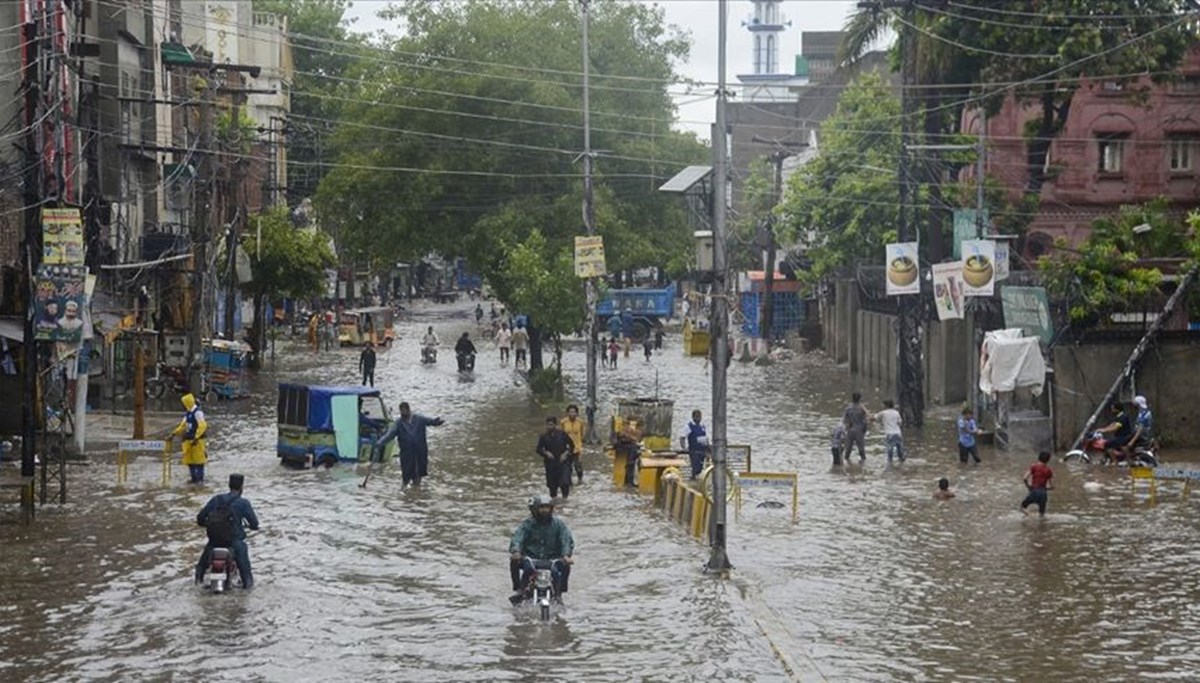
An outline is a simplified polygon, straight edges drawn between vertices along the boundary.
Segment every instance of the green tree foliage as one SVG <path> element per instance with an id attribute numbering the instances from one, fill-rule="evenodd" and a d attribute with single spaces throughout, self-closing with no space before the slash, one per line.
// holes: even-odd
<path id="1" fill-rule="evenodd" d="M 1068 249 L 1064 241 L 1057 242 L 1058 252 L 1039 258 L 1038 267 L 1045 274 L 1048 292 L 1067 301 L 1069 318 L 1074 325 L 1089 326 L 1095 324 L 1111 313 L 1142 309 L 1146 297 L 1157 292 L 1162 282 L 1162 273 L 1158 268 L 1145 263 L 1145 259 L 1172 258 L 1183 259 L 1183 268 L 1189 268 L 1200 259 L 1200 214 L 1194 212 L 1185 223 L 1168 211 L 1168 202 L 1163 198 L 1146 204 L 1123 206 L 1116 215 L 1096 220 L 1088 240 L 1077 250 Z"/>
<path id="2" fill-rule="evenodd" d="M 507 300 L 513 309 L 528 314 L 531 328 L 531 342 L 549 338 L 555 342 L 555 365 L 561 376 L 561 335 L 573 332 L 584 324 L 585 301 L 583 282 L 574 275 L 573 252 L 554 248 L 536 227 L 524 240 L 508 249 L 502 273 L 507 293 Z M 540 345 L 531 345 L 529 371 L 541 369 Z"/>
<path id="3" fill-rule="evenodd" d="M 507 246 L 521 242 L 535 226 L 555 249 L 565 248 L 582 229 L 579 149 L 582 145 L 581 28 L 578 4 L 571 0 L 473 0 L 469 2 L 435 3 L 414 0 L 393 5 L 390 15 L 406 25 L 406 36 L 387 39 L 386 51 L 372 51 L 355 101 L 347 101 L 335 142 L 338 165 L 324 180 L 315 199 L 323 225 L 340 234 L 339 252 L 391 262 L 409 260 L 433 250 L 449 256 L 462 255 L 493 285 L 502 280 Z M 672 64 L 686 55 L 688 42 L 664 25 L 661 10 L 640 4 L 604 1 L 593 3 L 590 24 L 593 148 L 598 150 L 596 191 L 597 231 L 605 237 L 610 270 L 669 263 L 689 244 L 685 218 L 678 201 L 656 191 L 661 182 L 685 165 L 703 160 L 708 153 L 694 136 L 671 131 L 675 111 L 666 87 L 675 81 Z"/>
<path id="4" fill-rule="evenodd" d="M 821 145 L 819 155 L 800 168 L 790 177 L 782 211 L 780 231 L 783 238 L 807 244 L 814 264 L 809 276 L 817 278 L 857 258 L 880 256 L 884 244 L 895 239 L 898 216 L 898 186 L 892 168 L 899 151 L 899 101 L 893 89 L 877 74 L 865 74 L 854 81 L 840 98 L 836 113 L 823 123 L 820 134 Z"/>
<path id="5" fill-rule="evenodd" d="M 244 286 L 249 294 L 262 293 L 274 297 L 305 298 L 320 295 L 326 286 L 324 269 L 332 267 L 334 262 L 327 235 L 319 230 L 293 228 L 287 207 L 274 207 L 263 213 L 250 217 L 244 246 L 251 261 L 253 281 Z M 261 245 L 257 240 L 261 230 Z"/>

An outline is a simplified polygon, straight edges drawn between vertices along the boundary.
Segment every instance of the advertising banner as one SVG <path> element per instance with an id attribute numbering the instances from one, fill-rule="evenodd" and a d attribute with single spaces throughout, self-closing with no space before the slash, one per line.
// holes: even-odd
<path id="1" fill-rule="evenodd" d="M 963 269 L 962 260 L 948 263 L 934 264 L 932 270 L 933 293 L 939 321 L 964 318 L 963 283 L 962 279 Z"/>
<path id="2" fill-rule="evenodd" d="M 1005 280 L 1009 277 L 1010 265 L 1010 256 L 1011 242 L 1008 240 L 995 240 L 995 282 L 1001 282 Z"/>
<path id="3" fill-rule="evenodd" d="M 992 296 L 994 292 L 995 274 L 995 242 L 991 240 L 968 240 L 962 242 L 962 274 L 964 286 L 964 296 Z"/>
<path id="4" fill-rule="evenodd" d="M 85 281 L 87 270 L 84 266 L 76 266 L 41 264 L 36 279 L 35 310 L 35 339 L 78 344 L 82 339 L 86 304 Z"/>
<path id="5" fill-rule="evenodd" d="M 584 278 L 598 277 L 606 274 L 606 268 L 603 241 L 602 236 L 575 236 L 575 273 L 577 277 Z"/>
<path id="6" fill-rule="evenodd" d="M 1003 286 L 1000 291 L 1005 327 L 1022 329 L 1027 336 L 1040 337 L 1043 342 L 1048 344 L 1052 341 L 1054 333 L 1046 291 L 1041 287 L 1023 287 Z"/>
<path id="7" fill-rule="evenodd" d="M 887 296 L 911 294 L 919 294 L 920 290 L 918 251 L 918 242 L 912 242 L 887 244 L 885 265 L 886 273 L 886 292 Z"/>
<path id="8" fill-rule="evenodd" d="M 43 246 L 43 263 L 55 265 L 82 265 L 84 261 L 84 240 L 81 214 L 79 208 L 42 208 Z"/>

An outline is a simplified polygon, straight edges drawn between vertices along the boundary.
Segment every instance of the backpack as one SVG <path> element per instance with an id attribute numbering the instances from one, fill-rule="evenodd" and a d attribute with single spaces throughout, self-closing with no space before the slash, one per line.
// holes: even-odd
<path id="1" fill-rule="evenodd" d="M 239 523 L 238 517 L 232 506 L 233 498 L 220 498 L 208 517 L 206 525 L 207 534 L 210 544 L 219 547 L 229 547 L 235 541 L 235 530 Z"/>

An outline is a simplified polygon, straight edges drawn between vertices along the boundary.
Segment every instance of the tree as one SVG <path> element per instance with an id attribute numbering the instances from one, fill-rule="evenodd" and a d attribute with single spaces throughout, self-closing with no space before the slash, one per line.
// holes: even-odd
<path id="1" fill-rule="evenodd" d="M 1111 313 L 1137 310 L 1144 304 L 1146 297 L 1159 291 L 1163 280 L 1161 271 L 1145 259 L 1183 258 L 1182 270 L 1187 270 L 1200 260 L 1200 213 L 1193 213 L 1186 222 L 1169 212 L 1167 199 L 1158 199 L 1147 204 L 1122 206 L 1116 215 L 1102 218 L 1094 222 L 1091 235 L 1079 249 L 1069 249 L 1064 241 L 1057 242 L 1058 253 L 1042 256 L 1037 266 L 1045 275 L 1048 292 L 1067 302 L 1067 314 L 1072 325 L 1085 328 L 1098 324 Z"/>
<path id="2" fill-rule="evenodd" d="M 525 312 L 529 319 L 528 329 L 531 342 L 529 368 L 531 374 L 542 369 L 541 339 L 548 336 L 555 343 L 555 367 L 559 382 L 559 396 L 561 397 L 562 350 L 561 336 L 579 330 L 584 323 L 586 302 L 582 282 L 574 275 L 573 254 L 565 249 L 554 249 L 538 229 L 534 229 L 525 240 L 509 248 L 504 270 L 505 280 L 508 286 L 508 301 L 515 310 Z"/>
<path id="3" fill-rule="evenodd" d="M 255 313 L 251 339 L 262 340 L 265 321 L 261 318 L 265 299 L 276 301 L 281 298 L 303 299 L 319 295 L 326 289 L 325 269 L 332 267 L 335 261 L 329 246 L 329 237 L 318 230 L 293 228 L 287 208 L 278 206 L 252 217 L 249 223 L 252 231 L 242 248 L 247 252 L 251 264 L 252 280 L 242 285 L 242 291 L 253 299 Z"/>
<path id="4" fill-rule="evenodd" d="M 879 74 L 869 73 L 854 80 L 839 99 L 837 112 L 822 124 L 820 154 L 800 168 L 791 176 L 781 212 L 780 233 L 786 239 L 807 245 L 813 265 L 808 277 L 819 278 L 858 257 L 878 257 L 887 242 L 895 240 L 899 197 L 895 176 L 887 168 L 899 153 L 899 101 L 890 85 Z"/>
<path id="5" fill-rule="evenodd" d="M 458 3 L 434 3 L 412 0 L 395 4 L 388 15 L 405 23 L 406 36 L 385 38 L 384 51 L 372 52 L 358 88 L 361 96 L 347 101 L 334 143 L 339 163 L 321 184 L 315 200 L 324 224 L 339 234 L 339 252 L 387 262 L 410 260 L 434 250 L 448 256 L 466 256 L 473 270 L 482 274 L 503 298 L 504 245 L 520 243 L 535 226 L 557 250 L 582 231 L 579 150 L 582 144 L 579 12 L 574 0 L 476 0 Z M 675 111 L 667 88 L 676 80 L 672 64 L 686 55 L 687 42 L 663 24 L 662 9 L 631 3 L 597 2 L 591 12 L 593 147 L 604 151 L 597 161 L 596 198 L 598 231 L 605 237 L 611 271 L 678 261 L 689 239 L 683 209 L 655 189 L 678 168 L 702 160 L 708 152 L 693 136 L 671 131 Z"/>

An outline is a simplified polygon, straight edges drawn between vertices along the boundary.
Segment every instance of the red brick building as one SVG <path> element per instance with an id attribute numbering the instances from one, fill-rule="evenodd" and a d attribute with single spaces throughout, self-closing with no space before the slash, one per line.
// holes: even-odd
<path id="1" fill-rule="evenodd" d="M 1089 236 L 1091 223 L 1098 217 L 1115 212 L 1120 205 L 1145 202 L 1164 195 L 1180 213 L 1200 206 L 1200 44 L 1191 50 L 1179 68 L 1179 79 L 1173 83 L 1155 84 L 1147 77 L 1128 84 L 1100 79 L 1083 82 L 1073 98 L 1065 126 L 1052 143 L 1046 165 L 1049 175 L 1042 187 L 1039 211 L 1027 228 L 1026 256 L 1038 256 L 1060 236 L 1077 245 Z M 1020 106 L 1010 97 L 997 116 L 987 119 L 987 175 L 1009 187 L 1011 199 L 1020 199 L 1029 178 L 1025 123 L 1041 114 L 1037 106 Z M 967 112 L 965 131 L 978 134 L 978 112 Z"/>

